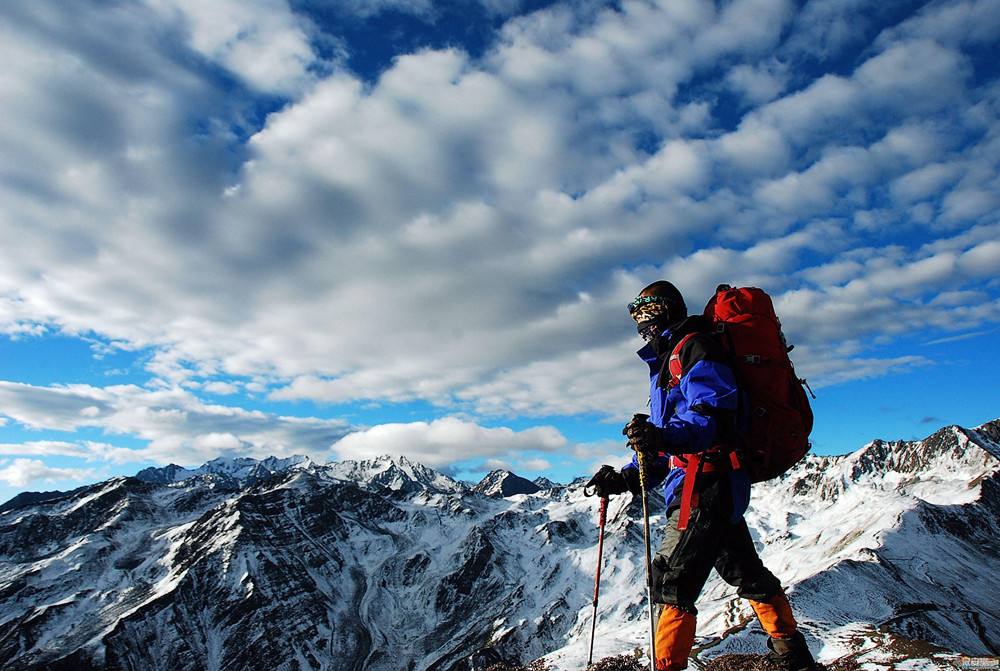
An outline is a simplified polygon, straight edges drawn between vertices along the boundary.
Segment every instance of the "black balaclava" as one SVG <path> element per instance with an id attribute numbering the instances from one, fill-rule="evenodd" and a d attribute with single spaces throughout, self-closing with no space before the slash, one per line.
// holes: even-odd
<path id="1" fill-rule="evenodd" d="M 629 305 L 630 314 L 637 324 L 637 331 L 643 339 L 652 343 L 659 356 L 661 336 L 677 326 L 687 317 L 687 308 L 682 296 L 675 286 L 669 282 L 662 280 L 653 283 L 642 290 L 636 300 Z"/>

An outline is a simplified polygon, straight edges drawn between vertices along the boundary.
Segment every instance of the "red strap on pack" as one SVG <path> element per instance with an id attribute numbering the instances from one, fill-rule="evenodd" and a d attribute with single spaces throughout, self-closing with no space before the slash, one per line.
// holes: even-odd
<path id="1" fill-rule="evenodd" d="M 681 351 L 690 339 L 696 335 L 696 333 L 690 333 L 682 338 L 673 349 L 668 361 L 668 370 L 671 376 L 669 386 L 673 387 L 678 384 L 683 373 L 682 364 L 680 358 Z"/>
<path id="2" fill-rule="evenodd" d="M 685 456 L 687 460 L 681 498 L 681 504 L 678 521 L 678 530 L 683 531 L 687 529 L 692 506 L 698 506 L 698 496 L 695 490 L 695 486 L 697 475 L 700 470 L 701 458 L 699 454 L 690 454 Z"/>

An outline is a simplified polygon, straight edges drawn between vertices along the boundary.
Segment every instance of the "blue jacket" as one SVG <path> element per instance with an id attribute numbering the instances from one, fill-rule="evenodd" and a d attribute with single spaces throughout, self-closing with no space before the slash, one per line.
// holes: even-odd
<path id="1" fill-rule="evenodd" d="M 738 404 L 738 392 L 733 371 L 720 354 L 711 336 L 698 334 L 688 340 L 680 353 L 682 372 L 678 385 L 671 387 L 659 384 L 661 375 L 670 378 L 663 359 L 659 358 L 652 343 L 646 345 L 636 353 L 648 364 L 650 376 L 650 422 L 662 431 L 665 443 L 681 454 L 699 453 L 719 443 L 727 431 L 726 423 L 735 421 Z M 663 482 L 663 492 L 668 508 L 679 498 L 685 475 L 683 468 L 670 468 L 670 456 L 662 454 L 649 464 L 648 483 L 653 487 Z M 728 471 L 733 503 L 732 520 L 734 524 L 742 516 L 749 502 L 750 484 L 746 472 Z M 706 325 L 701 316 L 689 317 L 674 332 L 661 335 L 667 356 L 684 335 L 701 331 Z M 637 456 L 633 455 L 632 461 L 622 469 L 627 478 L 635 478 L 638 474 Z"/>

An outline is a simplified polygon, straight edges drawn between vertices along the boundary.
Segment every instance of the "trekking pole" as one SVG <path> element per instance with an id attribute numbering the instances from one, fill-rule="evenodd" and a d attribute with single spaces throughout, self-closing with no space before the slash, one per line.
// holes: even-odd
<path id="1" fill-rule="evenodd" d="M 608 496 L 602 496 L 600 501 L 599 524 L 599 538 L 597 564 L 595 579 L 593 606 L 592 628 L 588 661 L 588 669 L 592 664 L 598 606 L 600 582 L 604 537 L 608 499 Z"/>
<path id="2" fill-rule="evenodd" d="M 646 456 L 642 450 L 636 450 L 639 472 L 639 477 L 643 508 L 644 526 L 645 555 L 647 586 L 647 597 L 649 613 L 649 628 L 650 670 L 655 671 L 656 660 L 655 637 L 655 630 L 652 594 L 652 566 L 649 515 L 647 496 L 646 465 Z"/>

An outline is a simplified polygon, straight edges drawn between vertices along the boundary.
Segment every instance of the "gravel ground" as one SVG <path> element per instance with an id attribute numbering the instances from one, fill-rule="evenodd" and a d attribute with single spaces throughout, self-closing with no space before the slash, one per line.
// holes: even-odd
<path id="1" fill-rule="evenodd" d="M 715 658 L 705 667 L 703 671 L 781 671 L 781 667 L 770 661 L 763 655 L 739 654 L 729 654 Z M 829 665 L 818 665 L 819 671 L 859 671 L 858 665 L 852 661 L 834 662 Z"/>
<path id="2" fill-rule="evenodd" d="M 702 671 L 781 671 L 780 667 L 768 661 L 764 655 L 730 654 L 714 658 Z M 647 671 L 648 667 L 634 655 L 622 655 L 598 660 L 585 671 Z M 547 671 L 546 665 L 541 662 L 535 662 L 526 666 L 493 665 L 484 671 Z M 825 665 L 818 665 L 818 671 L 860 671 L 860 667 L 853 661 L 840 661 Z"/>

